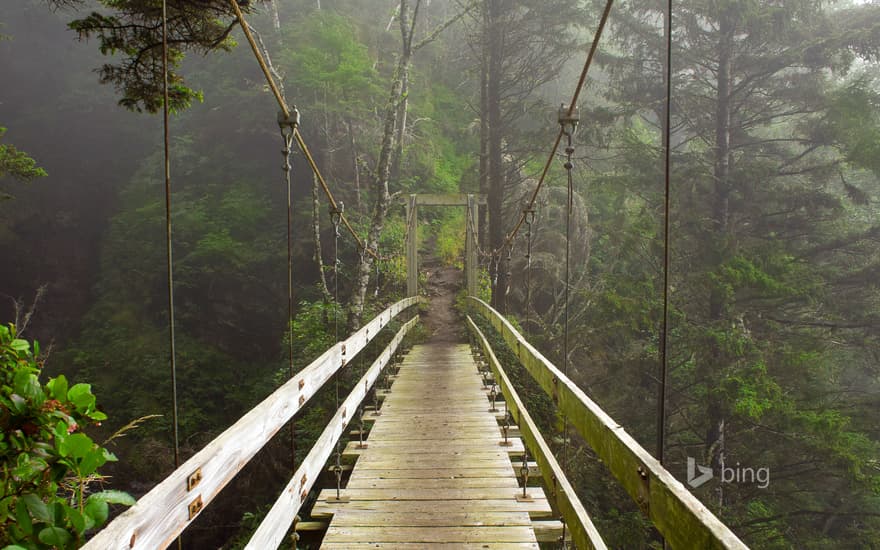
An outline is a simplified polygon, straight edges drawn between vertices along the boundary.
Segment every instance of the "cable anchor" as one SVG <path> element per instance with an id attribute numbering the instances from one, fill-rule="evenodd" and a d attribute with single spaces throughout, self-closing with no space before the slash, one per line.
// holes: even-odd
<path id="1" fill-rule="evenodd" d="M 558 113 L 558 123 L 561 125 L 563 133 L 570 138 L 575 132 L 579 123 L 579 109 L 576 105 L 572 107 L 561 103 Z"/>

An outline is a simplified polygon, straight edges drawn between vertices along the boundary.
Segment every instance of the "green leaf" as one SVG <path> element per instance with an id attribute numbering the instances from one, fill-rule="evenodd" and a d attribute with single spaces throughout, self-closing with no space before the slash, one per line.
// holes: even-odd
<path id="1" fill-rule="evenodd" d="M 61 375 L 56 378 L 51 378 L 46 385 L 50 392 L 50 394 L 53 398 L 62 402 L 66 402 L 68 394 L 68 381 L 64 375 Z"/>
<path id="2" fill-rule="evenodd" d="M 41 458 L 33 457 L 25 453 L 21 453 L 18 457 L 16 465 L 12 472 L 14 477 L 23 481 L 28 482 L 41 475 L 48 466 L 47 462 Z"/>
<path id="3" fill-rule="evenodd" d="M 82 412 L 87 411 L 94 406 L 96 400 L 95 396 L 91 393 L 91 384 L 78 383 L 69 389 L 67 397 L 73 403 L 77 410 Z"/>
<path id="4" fill-rule="evenodd" d="M 36 375 L 28 370 L 21 369 L 15 372 L 13 386 L 15 392 L 23 397 L 36 403 L 43 404 L 40 398 L 44 396 L 43 392 Z"/>
<path id="5" fill-rule="evenodd" d="M 20 498 L 29 511 L 31 516 L 40 521 L 48 523 L 52 523 L 52 516 L 47 505 L 35 494 L 27 494 Z"/>
<path id="6" fill-rule="evenodd" d="M 33 523 L 25 502 L 21 499 L 16 503 L 15 512 L 15 517 L 19 528 L 27 535 L 33 535 Z"/>
<path id="7" fill-rule="evenodd" d="M 86 520 L 83 514 L 76 509 L 72 507 L 66 507 L 66 510 L 65 510 L 67 517 L 74 529 L 77 534 L 81 534 L 85 531 L 86 527 Z"/>
<path id="8" fill-rule="evenodd" d="M 21 339 L 15 339 L 10 343 L 10 347 L 15 351 L 20 352 L 27 352 L 30 348 L 28 341 Z"/>
<path id="9" fill-rule="evenodd" d="M 103 449 L 96 447 L 88 452 L 83 458 L 79 466 L 79 475 L 84 477 L 92 474 L 107 462 Z"/>
<path id="10" fill-rule="evenodd" d="M 93 500 L 93 495 L 88 498 L 84 508 L 84 514 L 93 520 L 95 526 L 103 525 L 107 520 L 109 513 L 109 506 L 107 502 L 100 500 Z"/>
<path id="11" fill-rule="evenodd" d="M 94 500 L 129 506 L 135 505 L 136 501 L 132 496 L 125 492 L 116 490 L 108 490 L 90 495 L 88 500 L 90 501 Z"/>
<path id="12" fill-rule="evenodd" d="M 58 547 L 63 547 L 69 543 L 72 537 L 69 532 L 64 529 L 59 527 L 51 526 L 40 531 L 38 537 L 41 542 Z"/>
<path id="13" fill-rule="evenodd" d="M 77 459 L 85 457 L 92 450 L 95 445 L 93 441 L 86 435 L 81 433 L 75 433 L 68 436 L 58 444 L 58 450 L 61 455 L 65 457 L 69 456 Z"/>

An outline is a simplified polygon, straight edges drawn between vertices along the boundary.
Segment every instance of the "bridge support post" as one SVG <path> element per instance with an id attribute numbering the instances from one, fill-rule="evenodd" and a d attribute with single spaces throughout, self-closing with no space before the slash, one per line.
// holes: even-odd
<path id="1" fill-rule="evenodd" d="M 466 232 L 465 271 L 467 292 L 472 296 L 476 296 L 478 288 L 478 264 L 477 251 L 478 237 L 477 233 L 479 225 L 479 213 L 476 200 L 473 194 L 467 194 L 467 206 L 466 219 L 467 217 Z"/>
<path id="2" fill-rule="evenodd" d="M 418 225 L 417 196 L 411 193 L 406 204 L 406 218 L 409 228 L 407 233 L 406 252 L 407 288 L 407 297 L 418 296 L 418 236 L 417 231 Z"/>

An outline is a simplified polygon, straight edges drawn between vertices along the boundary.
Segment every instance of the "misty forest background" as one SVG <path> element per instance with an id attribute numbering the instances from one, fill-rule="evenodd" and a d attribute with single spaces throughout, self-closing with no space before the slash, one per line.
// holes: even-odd
<path id="1" fill-rule="evenodd" d="M 687 461 L 769 468 L 769 487 L 712 481 L 693 492 L 754 548 L 880 548 L 880 79 L 880 4 L 802 0 L 779 2 L 683 0 L 674 4 L 668 467 L 683 480 Z M 112 486 L 140 496 L 171 470 L 161 124 L 155 35 L 156 8 L 143 0 L 6 1 L 0 26 L 0 179 L 0 321 L 15 321 L 43 345 L 47 371 L 90 383 L 110 419 L 100 429 L 109 433 L 137 417 L 161 414 L 113 445 Z M 383 256 L 400 255 L 405 224 L 403 209 L 388 192 L 486 192 L 491 221 L 480 234 L 484 250 L 497 248 L 531 192 L 557 129 L 556 108 L 570 96 L 604 2 L 559 0 L 317 0 L 253 2 L 249 13 L 302 116 L 302 133 L 359 234 L 382 227 L 371 242 Z M 275 104 L 243 39 L 226 2 L 170 2 L 177 66 L 172 99 L 173 207 L 182 450 L 188 457 L 273 390 L 286 376 L 285 191 Z M 571 378 L 648 449 L 654 446 L 663 256 L 663 2 L 616 2 L 581 104 L 581 125 L 575 137 Z M 363 313 L 334 307 L 327 295 L 332 234 L 328 213 L 301 155 L 294 154 L 295 351 L 299 368 L 332 343 L 334 315 L 352 327 L 404 293 L 403 261 L 364 262 L 346 234 L 341 242 L 340 301 L 344 309 L 363 300 Z M 539 197 L 534 232 L 529 338 L 554 361 L 561 361 L 565 180 L 559 159 Z M 278 437 L 185 535 L 188 548 L 236 547 L 265 512 L 289 471 L 287 444 Z M 615 548 L 658 547 L 651 526 L 584 445 L 577 445 L 570 477 L 608 543 Z M 486 266 L 495 304 L 523 323 L 526 316 L 524 233 L 519 234 L 508 266 Z M 419 233 L 441 262 L 460 265 L 464 243 L 463 211 L 425 208 Z M 333 406 L 325 394 L 297 420 L 303 443 L 316 438 Z M 544 424 L 555 425 L 552 408 L 527 391 Z"/>

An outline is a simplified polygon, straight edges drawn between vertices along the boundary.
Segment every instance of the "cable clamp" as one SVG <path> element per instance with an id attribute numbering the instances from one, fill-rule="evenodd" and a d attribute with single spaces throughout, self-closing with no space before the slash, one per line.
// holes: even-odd
<path id="1" fill-rule="evenodd" d="M 295 128 L 299 126 L 300 120 L 300 113 L 295 106 L 286 116 L 283 110 L 279 111 L 277 120 L 283 134 L 288 129 L 291 133 Z"/>
<path id="2" fill-rule="evenodd" d="M 338 227 L 341 221 L 341 218 L 344 211 L 344 204 L 341 200 L 335 205 L 331 204 L 329 208 L 329 212 L 331 219 L 331 221 L 335 227 Z"/>
<path id="3" fill-rule="evenodd" d="M 579 108 L 575 105 L 573 108 L 564 104 L 561 104 L 558 113 L 558 121 L 561 126 L 563 131 L 566 135 L 570 135 L 574 133 L 578 125 L 580 119 L 579 114 Z"/>

